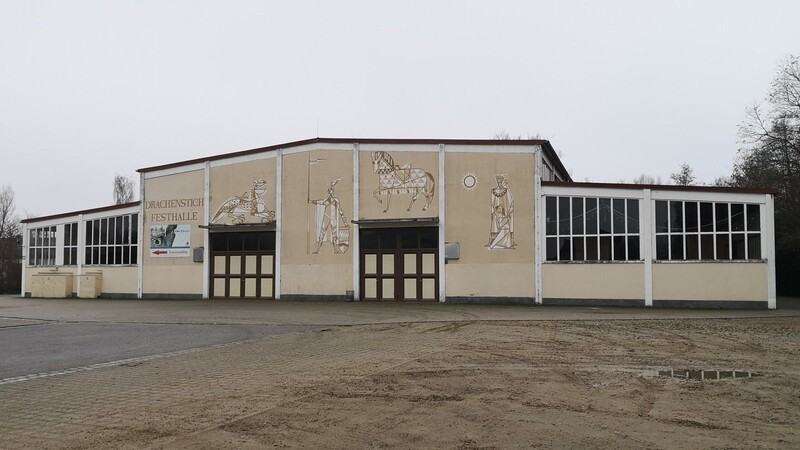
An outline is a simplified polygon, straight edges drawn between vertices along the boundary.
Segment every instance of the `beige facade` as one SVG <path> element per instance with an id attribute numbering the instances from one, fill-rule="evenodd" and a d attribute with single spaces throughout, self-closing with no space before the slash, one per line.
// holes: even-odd
<path id="1" fill-rule="evenodd" d="M 774 248 L 772 230 L 772 195 L 768 192 L 697 188 L 557 182 L 570 179 L 548 141 L 356 140 L 318 139 L 142 169 L 142 202 L 27 220 L 25 246 L 28 254 L 22 293 L 44 295 L 41 280 L 54 270 L 69 275 L 71 296 L 95 288 L 88 283 L 97 279 L 100 297 L 181 298 L 476 302 L 666 306 L 774 307 Z M 692 216 L 713 210 L 718 220 L 711 230 L 692 228 Z M 708 261 L 691 261 L 708 258 L 706 242 L 718 242 Z M 82 292 L 79 279 L 92 273 L 103 273 L 87 280 Z"/>

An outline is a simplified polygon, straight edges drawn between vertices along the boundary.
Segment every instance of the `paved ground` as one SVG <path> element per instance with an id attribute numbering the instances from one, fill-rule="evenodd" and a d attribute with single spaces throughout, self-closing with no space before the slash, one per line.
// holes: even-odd
<path id="1" fill-rule="evenodd" d="M 80 359 L 79 342 L 100 352 L 81 366 L 49 373 L 46 377 L 18 377 L 0 385 L 0 448 L 262 448 L 266 447 L 335 448 L 530 448 L 800 448 L 800 310 L 747 311 L 651 310 L 627 308 L 496 307 L 464 305 L 395 305 L 310 303 L 85 301 L 37 300 L 0 297 L 0 368 L 15 351 L 15 343 L 29 339 L 52 356 L 64 352 Z M 734 380 L 694 381 L 657 377 L 658 370 L 670 368 L 719 369 L 758 372 L 764 376 Z M 13 357 L 25 364 L 37 364 L 36 355 Z M 131 354 L 117 353 L 130 339 Z M 129 355 L 126 360 L 94 362 Z M 38 329 L 43 341 L 35 343 Z"/>

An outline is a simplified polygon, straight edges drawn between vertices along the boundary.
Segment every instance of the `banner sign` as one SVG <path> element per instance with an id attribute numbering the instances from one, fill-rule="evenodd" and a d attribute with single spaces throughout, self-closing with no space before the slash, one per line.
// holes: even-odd
<path id="1" fill-rule="evenodd" d="M 151 225 L 150 256 L 155 257 L 187 257 L 191 256 L 190 236 L 191 228 L 190 224 L 170 224 L 168 225 Z"/>

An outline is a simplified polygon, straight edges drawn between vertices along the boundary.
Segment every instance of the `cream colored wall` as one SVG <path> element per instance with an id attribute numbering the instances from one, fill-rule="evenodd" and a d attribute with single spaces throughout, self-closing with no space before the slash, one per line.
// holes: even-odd
<path id="1" fill-rule="evenodd" d="M 255 181 L 262 180 L 266 182 L 266 192 L 262 197 L 269 211 L 275 212 L 277 195 L 276 182 L 276 157 L 268 158 L 210 168 L 210 221 L 214 218 L 220 207 L 225 201 L 233 197 L 238 197 L 249 194 Z M 244 223 L 264 223 L 262 218 L 249 215 L 245 215 Z M 223 224 L 234 223 L 230 217 L 224 216 L 214 223 Z"/>
<path id="2" fill-rule="evenodd" d="M 318 150 L 287 155 L 283 156 L 282 169 L 283 179 L 281 255 L 282 264 L 281 295 L 345 295 L 347 290 L 353 290 L 353 249 L 349 248 L 343 253 L 336 253 L 330 243 L 323 243 L 317 254 L 313 253 L 316 248 L 315 239 L 315 229 L 316 207 L 308 201 L 328 198 L 327 191 L 333 181 L 341 179 L 334 187 L 335 195 L 339 200 L 346 224 L 351 229 L 350 243 L 353 237 L 353 153 L 349 151 Z M 308 163 L 314 160 L 320 160 L 315 164 Z"/>
<path id="3" fill-rule="evenodd" d="M 449 153 L 445 154 L 446 186 L 446 220 L 445 241 L 460 243 L 460 260 L 450 260 L 446 266 L 446 296 L 506 297 L 535 297 L 534 240 L 534 155 L 510 153 Z M 513 249 L 490 249 L 486 246 L 490 243 L 492 189 L 498 185 L 495 177 L 499 174 L 505 175 L 514 201 L 514 241 L 516 245 Z M 466 188 L 463 182 L 466 175 L 473 175 L 478 183 L 471 189 Z"/>
<path id="4" fill-rule="evenodd" d="M 205 175 L 203 170 L 145 179 L 143 250 L 142 264 L 143 278 L 143 294 L 181 293 L 202 294 L 203 278 L 203 264 L 193 262 L 191 255 L 187 257 L 159 257 L 151 256 L 151 225 L 186 224 L 191 225 L 190 242 L 191 248 L 202 247 L 204 242 L 204 230 L 198 227 L 203 224 L 204 206 L 202 200 L 198 205 L 196 199 L 204 200 Z M 155 206 L 153 202 L 166 201 L 176 199 L 195 199 L 195 206 L 161 208 Z M 169 216 L 174 214 L 182 215 L 178 220 Z"/>
<path id="5" fill-rule="evenodd" d="M 711 301 L 716 300 L 739 301 L 767 301 L 767 263 L 689 263 L 671 264 L 653 264 L 653 300 L 702 300 Z"/>
<path id="6" fill-rule="evenodd" d="M 645 299 L 644 284 L 644 263 L 561 263 L 559 264 L 543 264 L 542 271 L 542 293 L 544 299 L 634 299 L 641 300 Z"/>
<path id="7" fill-rule="evenodd" d="M 372 160 L 373 152 L 364 151 L 360 153 L 359 170 L 360 180 L 359 211 L 361 219 L 386 219 L 409 218 L 438 217 L 438 152 L 430 152 L 391 151 L 391 146 L 387 146 L 385 151 L 392 157 L 395 165 L 400 166 L 410 164 L 412 168 L 419 168 L 429 173 L 435 179 L 432 186 L 433 196 L 430 205 L 427 210 L 423 211 L 427 199 L 421 192 L 411 208 L 411 211 L 407 211 L 413 195 L 409 194 L 393 194 L 389 203 L 389 209 L 385 212 L 387 198 L 386 194 L 380 197 L 383 203 L 379 202 L 373 195 L 374 191 L 379 188 L 379 175 L 375 173 Z"/>
<path id="8" fill-rule="evenodd" d="M 130 294 L 135 296 L 137 292 L 137 267 L 133 266 L 127 266 L 123 267 L 85 267 L 83 273 L 87 273 L 102 272 L 102 293 L 117 294 Z M 56 271 L 51 268 L 38 268 L 34 267 L 26 269 L 26 286 L 29 292 L 33 275 L 41 273 L 68 273 L 73 275 L 73 293 L 77 295 L 78 284 L 77 277 L 77 269 L 73 267 L 67 268 L 60 268 Z"/>

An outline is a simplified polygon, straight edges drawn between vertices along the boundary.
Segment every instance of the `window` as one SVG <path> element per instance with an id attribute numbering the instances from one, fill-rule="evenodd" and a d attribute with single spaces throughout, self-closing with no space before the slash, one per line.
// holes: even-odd
<path id="1" fill-rule="evenodd" d="M 92 220 L 86 222 L 85 239 L 85 265 L 137 265 L 138 219 L 138 214 L 131 214 Z"/>
<path id="2" fill-rule="evenodd" d="M 580 197 L 562 197 L 548 196 L 545 201 L 546 217 L 546 260 L 551 261 L 623 261 L 640 260 L 640 252 L 639 199 Z"/>
<path id="3" fill-rule="evenodd" d="M 71 223 L 69 224 L 65 224 L 63 238 L 64 245 L 63 252 L 63 265 L 77 265 L 78 233 L 78 223 Z"/>
<path id="4" fill-rule="evenodd" d="M 755 204 L 715 202 L 679 201 L 656 201 L 656 260 L 738 260 L 761 259 L 760 206 Z"/>
<path id="5" fill-rule="evenodd" d="M 56 264 L 56 226 L 42 227 L 29 230 L 29 239 L 28 248 L 29 246 L 28 263 L 29 266 L 52 266 Z"/>

